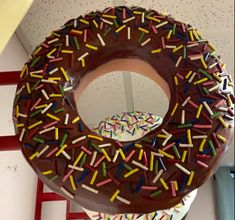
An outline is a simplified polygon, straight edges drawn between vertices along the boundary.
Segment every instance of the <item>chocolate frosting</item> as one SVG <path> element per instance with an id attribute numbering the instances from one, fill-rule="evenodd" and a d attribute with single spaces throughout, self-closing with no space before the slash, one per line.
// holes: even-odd
<path id="1" fill-rule="evenodd" d="M 106 9 L 102 12 L 95 12 L 70 20 L 60 29 L 53 32 L 32 54 L 32 58 L 23 68 L 14 103 L 14 116 L 15 126 L 24 156 L 40 178 L 53 190 L 58 193 L 88 209 L 112 214 L 123 213 L 144 213 L 172 207 L 181 201 L 183 196 L 202 185 L 215 171 L 224 152 L 232 136 L 234 97 L 232 91 L 233 84 L 231 78 L 223 67 L 223 63 L 216 54 L 212 45 L 200 35 L 198 31 L 190 26 L 155 11 L 138 8 L 117 7 Z M 116 59 L 139 59 L 151 65 L 167 83 L 170 89 L 170 102 L 168 111 L 164 118 L 162 125 L 142 138 L 131 142 L 120 142 L 107 138 L 97 136 L 84 123 L 77 112 L 73 91 L 77 89 L 83 78 L 88 74 L 103 64 Z"/>

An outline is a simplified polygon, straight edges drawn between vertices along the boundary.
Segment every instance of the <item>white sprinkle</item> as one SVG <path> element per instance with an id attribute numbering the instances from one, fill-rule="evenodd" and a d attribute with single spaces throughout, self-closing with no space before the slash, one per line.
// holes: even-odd
<path id="1" fill-rule="evenodd" d="M 113 158 L 112 162 L 115 163 L 117 159 L 119 154 L 119 150 L 117 150 L 116 149 L 115 154 Z"/>
<path id="2" fill-rule="evenodd" d="M 155 156 L 159 157 L 163 157 L 165 156 L 161 154 L 156 152 L 151 152 L 151 154 L 153 154 Z"/>
<path id="3" fill-rule="evenodd" d="M 59 40 L 59 38 L 55 38 L 47 42 L 49 44 L 53 43 Z"/>
<path id="4" fill-rule="evenodd" d="M 60 69 L 57 68 L 55 68 L 49 72 L 49 75 L 51 75 L 58 71 Z"/>
<path id="5" fill-rule="evenodd" d="M 99 33 L 97 33 L 97 36 L 100 41 L 101 45 L 104 46 L 105 46 L 105 43 L 103 39 Z"/>
<path id="6" fill-rule="evenodd" d="M 77 19 L 74 19 L 74 26 L 76 29 L 77 25 Z"/>
<path id="7" fill-rule="evenodd" d="M 41 112 L 43 115 L 53 104 L 54 103 L 50 103 L 47 107 L 44 108 Z"/>
<path id="8" fill-rule="evenodd" d="M 185 168 L 179 164 L 177 163 L 175 163 L 175 166 L 181 170 L 183 172 L 188 175 L 189 175 L 192 173 L 189 171 Z"/>
<path id="9" fill-rule="evenodd" d="M 23 85 L 17 92 L 16 94 L 19 95 L 25 87 L 25 85 Z"/>
<path id="10" fill-rule="evenodd" d="M 184 107 L 188 102 L 191 98 L 189 95 L 182 104 L 182 107 Z"/>
<path id="11" fill-rule="evenodd" d="M 195 136 L 192 136 L 193 139 L 207 139 L 208 136 L 206 135 L 199 135 Z"/>
<path id="12" fill-rule="evenodd" d="M 210 66 L 207 67 L 210 69 L 216 66 L 217 64 L 217 62 L 212 63 Z"/>
<path id="13" fill-rule="evenodd" d="M 161 130 L 165 135 L 169 136 L 172 135 L 168 133 L 165 129 L 161 129 Z"/>
<path id="14" fill-rule="evenodd" d="M 194 47 L 200 45 L 197 43 L 193 43 L 195 44 L 188 44 L 187 47 L 188 48 Z"/>
<path id="15" fill-rule="evenodd" d="M 122 202 L 128 205 L 130 205 L 131 202 L 122 197 L 118 196 L 115 198 Z"/>
<path id="16" fill-rule="evenodd" d="M 141 43 L 141 46 L 145 46 L 147 44 L 151 41 L 151 38 L 148 38 L 147 40 Z"/>
<path id="17" fill-rule="evenodd" d="M 93 166 L 96 159 L 97 153 L 97 151 L 93 151 L 92 157 L 90 162 L 90 166 Z"/>
<path id="18" fill-rule="evenodd" d="M 80 61 L 85 58 L 85 57 L 89 55 L 89 52 L 84 53 L 82 56 L 81 55 L 78 59 L 78 61 Z"/>
<path id="19" fill-rule="evenodd" d="M 203 55 L 201 54 L 197 54 L 195 55 L 191 55 L 187 57 L 191 58 L 189 59 L 193 61 L 196 60 L 203 58 Z"/>
<path id="20" fill-rule="evenodd" d="M 65 114 L 65 118 L 64 123 L 66 126 L 68 124 L 69 116 L 69 114 Z"/>
<path id="21" fill-rule="evenodd" d="M 104 144 L 98 145 L 98 147 L 102 148 L 111 146 L 111 143 L 108 143 Z"/>
<path id="22" fill-rule="evenodd" d="M 18 116 L 20 117 L 27 118 L 27 115 L 25 114 L 19 113 Z"/>
<path id="23" fill-rule="evenodd" d="M 62 151 L 62 154 L 69 160 L 71 160 L 71 156 L 67 153 L 68 152 Z"/>
<path id="24" fill-rule="evenodd" d="M 41 79 L 41 82 L 48 83 L 57 84 L 57 81 L 49 80 L 45 79 Z"/>
<path id="25" fill-rule="evenodd" d="M 180 143 L 179 146 L 182 147 L 193 147 L 193 144 L 184 144 Z"/>
<path id="26" fill-rule="evenodd" d="M 181 124 L 185 124 L 185 110 L 182 110 L 181 119 Z"/>
<path id="27" fill-rule="evenodd" d="M 82 136 L 72 141 L 72 144 L 74 144 L 87 138 L 85 137 L 87 136 Z"/>
<path id="28" fill-rule="evenodd" d="M 219 88 L 220 88 L 221 84 L 217 84 L 217 85 L 207 90 L 210 92 L 211 92 Z"/>
<path id="29" fill-rule="evenodd" d="M 69 44 L 69 35 L 65 35 L 65 44 L 68 48 Z"/>
<path id="30" fill-rule="evenodd" d="M 93 193 L 97 194 L 98 192 L 99 191 L 95 189 L 84 184 L 82 184 L 82 187 L 87 190 Z"/>
<path id="31" fill-rule="evenodd" d="M 50 127 L 46 129 L 39 131 L 39 134 L 42 134 L 50 131 L 55 129 L 55 126 L 51 127 Z"/>
<path id="32" fill-rule="evenodd" d="M 195 72 L 194 72 L 188 81 L 190 84 L 192 82 L 197 73 Z"/>
<path id="33" fill-rule="evenodd" d="M 48 150 L 50 146 L 48 145 L 46 145 L 38 154 L 37 156 L 38 158 Z"/>
<path id="34" fill-rule="evenodd" d="M 166 21 L 164 22 L 159 24 L 155 26 L 156 29 L 165 25 L 168 24 L 168 21 Z"/>
<path id="35" fill-rule="evenodd" d="M 64 194 L 73 199 L 74 197 L 74 195 L 72 194 L 67 190 L 63 187 L 60 187 L 60 188 Z"/>
<path id="36" fill-rule="evenodd" d="M 111 22 L 103 18 L 100 19 L 105 23 L 110 24 L 108 25 L 113 25 L 113 22 Z"/>
<path id="37" fill-rule="evenodd" d="M 130 40 L 131 38 L 131 28 L 129 26 L 127 29 L 127 39 Z"/>
<path id="38" fill-rule="evenodd" d="M 141 17 L 141 23 L 144 23 L 145 21 L 145 14 L 146 13 L 142 12 Z"/>
<path id="39" fill-rule="evenodd" d="M 170 139 L 172 138 L 172 134 L 170 134 L 164 141 L 162 144 L 162 146 L 165 146 Z"/>
<path id="40" fill-rule="evenodd" d="M 127 19 L 123 20 L 123 22 L 124 24 L 130 21 L 135 19 L 135 16 L 134 16 L 132 17 L 131 17 Z"/>
<path id="41" fill-rule="evenodd" d="M 228 108 L 224 107 L 219 107 L 218 110 L 226 112 L 228 111 Z"/>
<path id="42" fill-rule="evenodd" d="M 163 173 L 163 169 L 161 169 L 157 174 L 153 180 L 152 181 L 152 182 L 154 185 Z"/>
<path id="43" fill-rule="evenodd" d="M 30 72 L 30 74 L 34 74 L 43 73 L 43 70 L 36 70 L 38 71 L 34 71 Z"/>
<path id="44" fill-rule="evenodd" d="M 178 67 L 182 59 L 182 56 L 180 56 L 175 65 L 175 67 Z"/>
<path id="45" fill-rule="evenodd" d="M 202 102 L 205 107 L 209 113 L 211 115 L 215 114 L 213 112 L 207 103 L 208 102 L 203 101 L 205 102 Z"/>
<path id="46" fill-rule="evenodd" d="M 169 49 L 173 49 L 177 47 L 173 45 L 166 45 L 165 48 Z"/>
<path id="47" fill-rule="evenodd" d="M 133 164 L 141 168 L 142 168 L 142 169 L 147 171 L 148 169 L 149 168 L 145 166 L 138 162 L 134 160 L 133 159 L 132 164 Z"/>
<path id="48" fill-rule="evenodd" d="M 41 90 L 41 91 L 46 100 L 49 100 L 49 97 L 44 89 Z"/>
<path id="49" fill-rule="evenodd" d="M 62 89 L 64 90 L 62 91 L 66 92 L 72 90 L 73 88 L 74 87 L 70 86 Z"/>
<path id="50" fill-rule="evenodd" d="M 21 143 L 23 138 L 23 137 L 25 133 L 25 128 L 23 128 L 20 135 L 19 140 Z"/>
<path id="51" fill-rule="evenodd" d="M 84 171 L 84 168 L 80 167 L 77 167 L 72 165 L 68 165 L 69 168 L 79 171 L 82 171 L 80 172 Z"/>

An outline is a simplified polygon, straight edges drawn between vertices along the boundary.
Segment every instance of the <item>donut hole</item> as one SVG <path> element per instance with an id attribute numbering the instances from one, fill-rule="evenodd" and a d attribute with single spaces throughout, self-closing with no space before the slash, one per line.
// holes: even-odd
<path id="1" fill-rule="evenodd" d="M 142 135 L 147 133 L 155 128 L 159 127 L 169 108 L 170 92 L 167 83 L 158 75 L 154 70 L 154 74 L 150 71 L 153 71 L 148 64 L 142 61 L 129 60 L 130 63 L 126 66 L 120 61 L 113 61 L 87 74 L 81 81 L 77 89 L 75 90 L 74 97 L 78 113 L 85 124 L 90 130 L 94 130 L 102 122 L 111 123 L 115 122 L 111 118 L 121 121 L 122 113 L 125 112 L 129 112 L 133 115 L 133 112 L 138 112 L 139 119 L 143 113 L 149 113 L 153 115 L 153 119 L 148 122 L 143 120 L 142 123 L 148 127 L 148 132 L 141 132 Z M 137 140 L 141 135 L 136 133 L 133 135 L 125 135 L 125 141 Z M 122 141 L 122 135 L 114 136 L 108 136 Z M 132 132 L 132 127 L 128 129 Z M 120 134 L 125 132 L 116 132 Z M 102 131 L 100 135 L 105 134 Z M 134 65 L 128 65 L 132 63 Z M 117 129 L 121 129 L 119 126 Z"/>

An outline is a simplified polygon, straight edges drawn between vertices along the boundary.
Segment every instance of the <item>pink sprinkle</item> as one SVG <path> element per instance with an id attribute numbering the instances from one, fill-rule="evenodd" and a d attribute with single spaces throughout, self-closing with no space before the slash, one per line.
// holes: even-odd
<path id="1" fill-rule="evenodd" d="M 184 80 L 184 78 L 181 74 L 177 73 L 176 75 L 182 80 Z"/>
<path id="2" fill-rule="evenodd" d="M 161 37 L 162 48 L 165 49 L 166 47 L 165 46 L 165 42 L 164 37 Z"/>
<path id="3" fill-rule="evenodd" d="M 152 24 L 152 20 L 150 20 L 148 28 L 150 31 L 153 25 Z"/>
<path id="4" fill-rule="evenodd" d="M 101 22 L 100 25 L 100 30 L 104 29 L 103 28 L 103 24 L 105 23 Z"/>
<path id="5" fill-rule="evenodd" d="M 219 101 L 214 105 L 215 107 L 216 108 L 221 107 L 219 106 L 224 105 L 224 100 L 222 99 Z"/>
<path id="6" fill-rule="evenodd" d="M 208 168 L 208 165 L 198 160 L 197 161 L 196 160 L 197 164 L 205 168 Z"/>
<path id="7" fill-rule="evenodd" d="M 196 157 L 199 158 L 204 159 L 208 159 L 212 157 L 209 155 L 203 155 L 197 154 Z"/>
<path id="8" fill-rule="evenodd" d="M 38 86 L 35 88 L 36 91 L 41 88 L 44 87 L 44 84 L 42 84 Z"/>
<path id="9" fill-rule="evenodd" d="M 58 123 L 57 121 L 53 121 L 53 122 L 46 124 L 48 125 L 43 126 L 43 129 L 45 129 L 54 125 Z"/>
<path id="10" fill-rule="evenodd" d="M 81 149 L 89 155 L 92 155 L 92 152 L 88 150 L 88 149 L 83 146 L 81 146 Z"/>
<path id="11" fill-rule="evenodd" d="M 176 197 L 175 185 L 173 181 L 169 182 L 171 183 L 171 189 L 172 197 Z"/>
<path id="12" fill-rule="evenodd" d="M 64 59 L 61 57 L 57 58 L 51 59 L 48 61 L 51 63 L 61 61 Z"/>
<path id="13" fill-rule="evenodd" d="M 53 155 L 59 148 L 57 147 L 55 148 L 46 155 L 47 158 Z"/>
<path id="14" fill-rule="evenodd" d="M 123 16 L 123 20 L 127 19 L 126 18 L 126 8 L 123 9 L 123 15 L 122 13 Z"/>
<path id="15" fill-rule="evenodd" d="M 128 162 L 134 154 L 135 152 L 135 150 L 132 150 L 131 152 L 127 157 L 125 161 L 126 162 Z"/>
<path id="16" fill-rule="evenodd" d="M 153 190 L 157 190 L 159 188 L 156 186 L 142 186 L 141 189 L 146 190 L 151 190 L 149 191 Z"/>
<path id="17" fill-rule="evenodd" d="M 105 156 L 102 156 L 94 165 L 94 167 L 97 167 L 105 158 Z"/>
<path id="18" fill-rule="evenodd" d="M 212 125 L 193 125 L 194 128 L 209 129 L 212 128 Z"/>
<path id="19" fill-rule="evenodd" d="M 116 144 L 120 147 L 122 147 L 122 145 L 119 141 L 115 141 Z"/>
<path id="20" fill-rule="evenodd" d="M 144 151 L 143 155 L 144 153 L 144 165 L 147 166 L 148 164 L 146 152 Z"/>
<path id="21" fill-rule="evenodd" d="M 214 84 L 214 81 L 207 81 L 201 84 L 204 86 L 208 86 Z"/>
<path id="22" fill-rule="evenodd" d="M 67 174 L 63 177 L 62 182 L 65 182 L 74 171 L 72 168 Z"/>
<path id="23" fill-rule="evenodd" d="M 30 109 L 30 111 L 31 111 L 40 103 L 42 99 L 40 97 Z"/>
<path id="24" fill-rule="evenodd" d="M 84 34 L 83 41 L 86 42 L 87 40 L 87 29 L 84 30 Z"/>
<path id="25" fill-rule="evenodd" d="M 175 144 L 175 142 L 169 144 L 163 148 L 161 149 L 164 151 L 165 151 L 174 146 Z"/>
<path id="26" fill-rule="evenodd" d="M 111 9 L 112 11 L 112 9 L 113 8 L 109 7 L 104 11 L 103 12 L 104 14 L 108 13 Z"/>
<path id="27" fill-rule="evenodd" d="M 113 181 L 111 179 L 107 179 L 105 180 L 100 182 L 95 185 L 98 187 L 99 187 L 109 183 Z"/>
<path id="28" fill-rule="evenodd" d="M 196 108 L 200 107 L 198 105 L 193 102 L 194 101 L 189 100 L 189 104 L 194 107 Z"/>
<path id="29" fill-rule="evenodd" d="M 50 48 L 49 47 L 47 44 L 43 43 L 40 45 L 46 48 Z"/>

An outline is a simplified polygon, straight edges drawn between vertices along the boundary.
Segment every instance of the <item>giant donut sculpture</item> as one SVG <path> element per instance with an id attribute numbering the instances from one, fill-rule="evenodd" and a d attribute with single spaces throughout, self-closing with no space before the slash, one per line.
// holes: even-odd
<path id="1" fill-rule="evenodd" d="M 144 213 L 172 207 L 181 201 L 184 196 L 202 185 L 214 172 L 232 136 L 234 95 L 232 91 L 233 85 L 231 77 L 224 68 L 224 64 L 216 54 L 214 47 L 192 26 L 178 21 L 170 16 L 163 15 L 153 10 L 146 10 L 142 8 L 110 7 L 101 12 L 97 11 L 68 21 L 61 29 L 52 32 L 50 36 L 33 51 L 31 60 L 26 63 L 21 73 L 14 102 L 14 121 L 22 151 L 26 159 L 38 175 L 50 188 L 56 192 L 88 209 L 112 214 L 119 213 Z M 160 84 L 169 97 L 170 101 L 168 111 L 159 127 L 142 138 L 131 142 L 120 142 L 97 135 L 86 126 L 79 115 L 76 106 L 76 100 L 83 88 L 95 78 L 103 74 L 109 68 L 113 70 L 134 70 L 145 74 Z"/>

